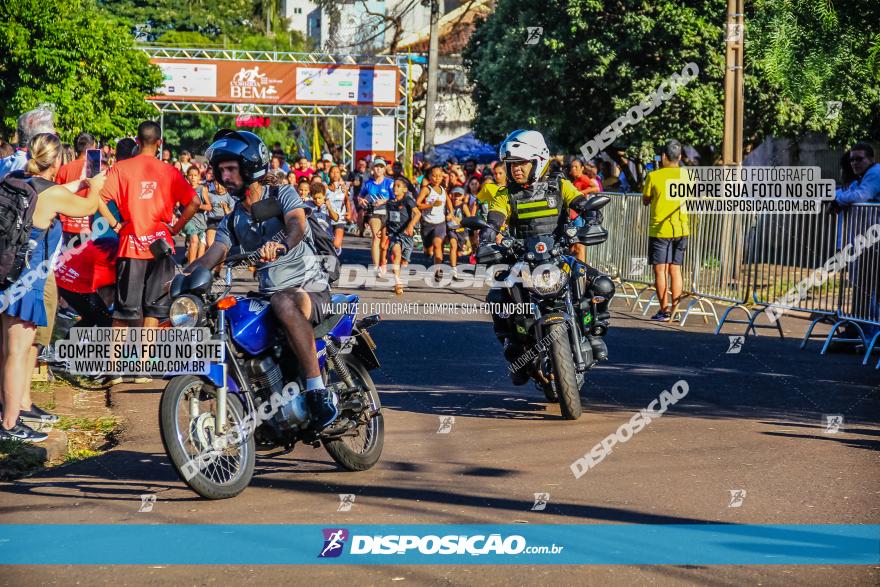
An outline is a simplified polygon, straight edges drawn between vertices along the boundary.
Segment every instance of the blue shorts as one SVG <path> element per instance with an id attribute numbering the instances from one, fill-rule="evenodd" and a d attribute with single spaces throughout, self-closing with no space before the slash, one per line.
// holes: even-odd
<path id="1" fill-rule="evenodd" d="M 650 265 L 665 264 L 682 265 L 687 247 L 688 237 L 671 238 L 649 237 L 649 261 Z"/>

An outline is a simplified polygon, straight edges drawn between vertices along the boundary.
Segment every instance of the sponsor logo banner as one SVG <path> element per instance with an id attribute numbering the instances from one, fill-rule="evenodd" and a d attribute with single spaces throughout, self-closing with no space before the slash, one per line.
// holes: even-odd
<path id="1" fill-rule="evenodd" d="M 131 564 L 394 564 L 442 564 L 465 565 L 500 564 L 661 565 L 880 564 L 880 525 L 621 524 L 537 525 L 350 525 L 335 528 L 324 525 L 145 524 L 65 525 L 41 524 L 26 525 L 4 524 L 0 526 L 0 564 L 64 564 L 68 565 Z M 527 511 L 532 504 L 532 495 L 523 495 L 523 509 Z"/>
<path id="2" fill-rule="evenodd" d="M 160 100 L 233 103 L 294 105 L 301 104 L 328 105 L 346 104 L 357 106 L 397 106 L 399 102 L 399 70 L 392 66 L 368 66 L 333 64 L 305 64 L 246 61 L 165 59 L 157 58 L 150 60 L 163 70 L 164 79 L 158 94 L 150 99 Z"/>

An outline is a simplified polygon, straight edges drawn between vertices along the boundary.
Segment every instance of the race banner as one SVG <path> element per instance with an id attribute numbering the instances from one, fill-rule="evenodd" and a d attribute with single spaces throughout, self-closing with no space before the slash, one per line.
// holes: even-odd
<path id="1" fill-rule="evenodd" d="M 395 159 L 395 144 L 396 140 L 395 127 L 395 118 L 391 116 L 357 116 L 355 123 L 355 135 L 354 140 L 355 160 L 362 159 L 369 155 L 374 157 L 381 156 L 387 161 Z"/>
<path id="2" fill-rule="evenodd" d="M 186 60 L 157 58 L 150 60 L 161 68 L 164 78 L 158 94 L 149 99 L 174 101 L 293 105 L 301 104 L 318 105 L 395 106 L 399 103 L 399 69 L 389 66 L 371 66 L 324 64 L 307 64 L 196 59 Z"/>

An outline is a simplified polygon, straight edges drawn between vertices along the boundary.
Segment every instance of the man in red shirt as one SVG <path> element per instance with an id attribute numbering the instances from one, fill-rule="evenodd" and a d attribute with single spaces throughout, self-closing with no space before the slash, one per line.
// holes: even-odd
<path id="1" fill-rule="evenodd" d="M 83 175 L 83 171 L 88 150 L 97 148 L 97 143 L 92 135 L 82 132 L 75 138 L 74 145 L 76 159 L 60 167 L 56 175 L 55 183 L 63 184 L 80 179 Z M 59 214 L 58 217 L 62 224 L 63 234 L 63 241 L 66 246 L 70 239 L 84 230 L 90 229 L 90 217 L 74 218 Z M 76 193 L 85 198 L 89 192 L 87 188 Z"/>
<path id="2" fill-rule="evenodd" d="M 101 194 L 104 202 L 114 201 L 123 221 L 117 222 L 112 214 L 104 216 L 120 237 L 116 271 L 117 281 L 113 325 L 119 327 L 133 326 L 157 327 L 160 321 L 168 316 L 170 300 L 163 290 L 164 285 L 174 277 L 175 267 L 171 257 L 155 260 L 149 248 L 155 240 L 165 239 L 173 249 L 173 239 L 198 210 L 199 202 L 192 187 L 178 170 L 164 163 L 157 158 L 162 143 L 160 126 L 151 120 L 139 124 L 137 139 L 140 149 L 139 155 L 118 163 L 110 169 Z M 184 207 L 175 225 L 170 225 L 176 203 Z"/>

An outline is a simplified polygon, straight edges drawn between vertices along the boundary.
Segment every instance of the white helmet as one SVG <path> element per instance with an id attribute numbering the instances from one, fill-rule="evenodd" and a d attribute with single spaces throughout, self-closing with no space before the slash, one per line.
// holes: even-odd
<path id="1" fill-rule="evenodd" d="M 531 183 L 545 174 L 548 168 L 550 153 L 542 134 L 533 130 L 515 130 L 502 143 L 499 150 L 499 158 L 507 164 L 512 161 L 531 161 L 533 166 L 527 183 Z M 511 177 L 508 169 L 508 177 Z"/>

